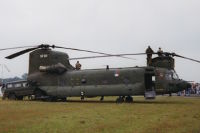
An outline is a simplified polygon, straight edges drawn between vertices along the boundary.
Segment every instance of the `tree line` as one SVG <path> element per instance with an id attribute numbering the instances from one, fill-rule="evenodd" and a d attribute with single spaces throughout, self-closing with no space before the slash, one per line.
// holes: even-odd
<path id="1" fill-rule="evenodd" d="M 6 84 L 6 83 L 15 81 L 26 80 L 28 76 L 28 75 L 29 74 L 25 73 L 20 77 L 16 76 L 11 78 L 3 78 L 5 79 L 0 78 L 1 84 Z"/>

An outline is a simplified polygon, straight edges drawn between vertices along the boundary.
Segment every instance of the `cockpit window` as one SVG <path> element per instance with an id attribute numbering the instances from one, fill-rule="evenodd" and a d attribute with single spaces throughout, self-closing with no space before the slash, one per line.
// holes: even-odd
<path id="1" fill-rule="evenodd" d="M 170 73 L 166 73 L 165 76 L 166 79 L 168 80 L 172 80 L 172 74 Z"/>
<path id="2" fill-rule="evenodd" d="M 173 79 L 178 79 L 178 75 L 177 77 L 176 73 L 173 73 Z"/>
<path id="3" fill-rule="evenodd" d="M 179 79 L 179 78 L 176 72 L 172 70 L 171 73 L 172 71 L 172 78 L 175 79 Z"/>

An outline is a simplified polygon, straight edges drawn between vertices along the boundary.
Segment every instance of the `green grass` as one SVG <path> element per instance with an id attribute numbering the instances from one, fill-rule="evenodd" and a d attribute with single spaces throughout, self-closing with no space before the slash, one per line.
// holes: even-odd
<path id="1" fill-rule="evenodd" d="M 97 132 L 98 133 L 131 133 L 200 133 L 200 98 L 170 97 L 165 96 L 161 96 L 156 98 L 156 100 L 150 101 L 145 101 L 143 97 L 134 97 L 134 103 L 130 103 L 117 104 L 114 102 L 116 97 L 105 97 L 105 102 L 99 102 L 97 98 L 88 99 L 84 102 L 79 101 L 79 99 L 75 98 L 70 98 L 70 102 L 47 102 L 25 101 L 4 101 L 0 100 L 0 133 L 37 133 L 89 133 Z"/>

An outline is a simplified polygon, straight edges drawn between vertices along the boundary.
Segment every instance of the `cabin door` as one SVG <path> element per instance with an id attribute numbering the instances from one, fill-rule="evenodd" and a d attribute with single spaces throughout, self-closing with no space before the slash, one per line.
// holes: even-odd
<path id="1" fill-rule="evenodd" d="M 155 88 L 155 74 L 153 70 L 151 71 L 147 71 L 145 74 L 145 94 L 144 95 L 146 99 L 155 99 L 156 95 Z"/>
<path id="2" fill-rule="evenodd" d="M 154 91 L 155 89 L 155 76 L 154 72 L 146 72 L 145 75 L 145 85 L 146 91 Z"/>

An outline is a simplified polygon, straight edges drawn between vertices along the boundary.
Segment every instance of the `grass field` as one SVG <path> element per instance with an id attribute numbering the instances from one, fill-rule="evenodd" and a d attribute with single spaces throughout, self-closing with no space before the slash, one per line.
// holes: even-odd
<path id="1" fill-rule="evenodd" d="M 70 133 L 91 133 L 95 132 L 102 133 L 200 133 L 200 98 L 173 97 L 161 96 L 156 98 L 156 100 L 150 101 L 145 101 L 143 97 L 134 97 L 134 103 L 129 103 L 117 104 L 114 102 L 116 97 L 105 97 L 105 102 L 99 102 L 97 98 L 91 99 L 85 99 L 88 101 L 82 102 L 77 100 L 76 98 L 70 99 L 70 102 L 48 102 L 26 101 L 4 101 L 0 100 L 0 133 Z"/>

